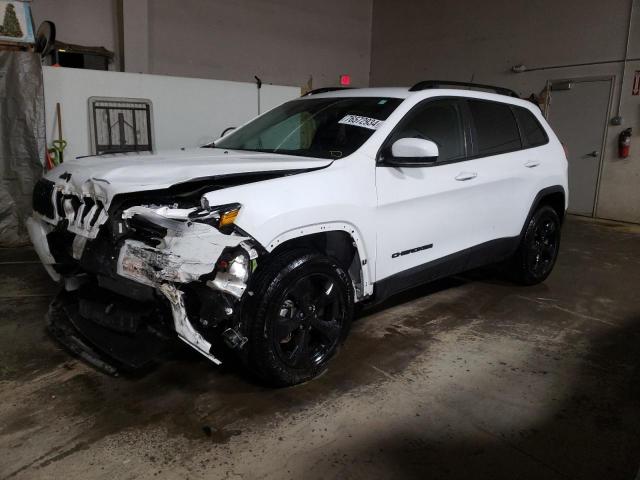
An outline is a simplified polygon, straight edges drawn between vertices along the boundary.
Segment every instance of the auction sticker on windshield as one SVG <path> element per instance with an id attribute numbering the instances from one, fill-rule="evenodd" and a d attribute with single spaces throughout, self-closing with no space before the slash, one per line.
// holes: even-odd
<path id="1" fill-rule="evenodd" d="M 372 118 L 362 116 L 354 115 L 346 115 L 337 123 L 343 124 L 362 127 L 367 129 L 376 130 L 383 122 L 383 121 Z"/>

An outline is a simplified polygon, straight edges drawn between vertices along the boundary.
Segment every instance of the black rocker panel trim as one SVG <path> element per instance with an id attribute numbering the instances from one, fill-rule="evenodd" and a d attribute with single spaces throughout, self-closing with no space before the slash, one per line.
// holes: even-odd
<path id="1" fill-rule="evenodd" d="M 391 296 L 419 285 L 427 283 L 482 266 L 498 262 L 507 258 L 515 252 L 520 242 L 520 236 L 492 240 L 469 248 L 395 274 L 375 283 L 375 302 L 378 303 Z"/>

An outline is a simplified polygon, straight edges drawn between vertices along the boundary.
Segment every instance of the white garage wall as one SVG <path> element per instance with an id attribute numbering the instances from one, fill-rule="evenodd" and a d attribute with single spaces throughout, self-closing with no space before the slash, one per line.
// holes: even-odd
<path id="1" fill-rule="evenodd" d="M 157 150 L 199 146 L 218 138 L 223 130 L 230 126 L 238 126 L 257 115 L 258 109 L 256 84 L 250 83 L 212 80 L 153 75 L 87 70 L 53 67 L 43 67 L 48 145 L 58 137 L 55 112 L 57 102 L 61 103 L 63 137 L 68 144 L 64 152 L 65 159 L 90 154 L 89 111 L 88 100 L 91 96 L 141 98 L 150 99 L 153 105 L 154 143 Z M 265 111 L 300 95 L 299 88 L 263 84 L 261 91 L 261 112 Z"/>
<path id="2" fill-rule="evenodd" d="M 419 0 L 404 0 L 402 9 L 393 0 L 374 0 L 370 80 L 372 86 L 409 85 L 423 79 L 437 79 L 471 81 L 508 87 L 525 96 L 542 91 L 548 80 L 606 76 L 614 76 L 614 100 L 610 116 L 614 117 L 619 98 L 624 122 L 621 126 L 608 125 L 596 212 L 597 217 L 640 223 L 640 96 L 632 96 L 631 89 L 634 72 L 640 69 L 640 0 L 620 0 L 609 2 L 598 0 L 494 0 L 490 2 Z M 626 127 L 633 127 L 631 154 L 626 160 L 617 157 L 617 136 Z M 629 24 L 631 28 L 627 57 L 625 85 L 621 85 Z M 510 67 L 524 63 L 530 70 L 518 75 L 512 72 Z M 630 20 L 632 1 L 636 1 L 633 16 Z"/>
<path id="3" fill-rule="evenodd" d="M 350 74 L 354 86 L 368 86 L 370 61 L 372 0 L 325 0 L 317 2 L 303 2 L 299 0 L 74 0 L 32 0 L 31 5 L 36 26 L 46 19 L 56 23 L 58 40 L 88 46 L 103 46 L 115 53 L 116 57 L 110 69 L 132 72 L 251 82 L 255 74 L 267 82 L 283 85 L 302 86 L 313 76 L 313 87 L 335 86 L 341 74 Z M 122 44 L 118 38 L 118 5 L 122 2 Z M 123 58 L 118 58 L 122 47 Z"/>

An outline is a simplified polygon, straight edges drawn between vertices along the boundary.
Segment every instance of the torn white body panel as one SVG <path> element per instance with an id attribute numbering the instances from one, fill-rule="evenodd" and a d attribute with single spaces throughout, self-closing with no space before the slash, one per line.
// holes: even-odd
<path id="1" fill-rule="evenodd" d="M 233 295 L 235 298 L 240 299 L 246 290 L 249 273 L 249 257 L 241 255 L 231 261 L 226 271 L 222 272 L 218 272 L 216 276 L 213 280 L 207 281 L 207 286 Z"/>
<path id="2" fill-rule="evenodd" d="M 152 208 L 143 206 L 134 206 L 123 212 L 122 218 L 125 219 L 130 218 L 136 214 L 149 215 L 152 213 L 161 217 L 170 219 L 181 220 L 187 220 L 189 219 L 188 215 L 198 209 L 196 207 L 190 208 L 178 208 L 167 206 L 160 206 L 156 208 Z"/>
<path id="3" fill-rule="evenodd" d="M 206 282 L 211 288 L 229 293 L 239 299 L 245 291 L 248 274 L 247 265 L 250 253 L 249 247 L 244 243 L 249 237 L 223 234 L 211 225 L 189 221 L 187 216 L 195 209 L 182 209 L 165 206 L 159 207 L 136 206 L 123 211 L 122 219 L 130 219 L 139 216 L 167 230 L 155 248 L 137 240 L 130 239 L 125 241 L 120 251 L 117 266 L 117 274 L 141 283 L 156 287 L 170 302 L 175 330 L 179 338 L 216 364 L 222 363 L 211 352 L 211 345 L 194 327 L 190 321 L 184 304 L 183 293 L 173 284 L 197 281 L 202 276 L 214 271 L 217 262 L 225 248 L 241 246 L 247 253 L 232 261 L 228 272 L 219 272 L 212 282 Z"/>
<path id="4" fill-rule="evenodd" d="M 183 293 L 174 286 L 166 283 L 159 286 L 159 290 L 164 294 L 171 304 L 175 330 L 179 338 L 217 365 L 222 362 L 210 353 L 211 344 L 206 340 L 194 329 L 187 316 L 184 304 Z"/>
<path id="5" fill-rule="evenodd" d="M 202 223 L 178 220 L 161 215 L 157 211 L 169 216 L 174 214 L 173 209 L 163 210 L 141 206 L 137 206 L 123 211 L 123 218 L 131 218 L 138 215 L 153 223 L 168 230 L 156 248 L 137 240 L 126 240 L 120 251 L 117 266 L 117 273 L 126 278 L 155 287 L 164 282 L 186 283 L 198 280 L 201 276 L 213 271 L 216 263 L 225 248 L 237 246 L 249 238 L 235 235 L 224 235 L 212 226 Z"/>

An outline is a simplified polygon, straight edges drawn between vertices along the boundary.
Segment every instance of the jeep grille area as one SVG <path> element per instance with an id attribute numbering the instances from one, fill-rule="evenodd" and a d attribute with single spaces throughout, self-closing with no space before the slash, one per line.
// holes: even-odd
<path id="1" fill-rule="evenodd" d="M 32 200 L 34 211 L 52 221 L 49 223 L 57 223 L 62 220 L 66 220 L 68 231 L 90 238 L 96 238 L 99 228 L 107 218 L 107 214 L 101 201 L 91 197 L 63 191 L 55 188 L 55 183 L 45 179 L 39 179 L 34 188 Z"/>

